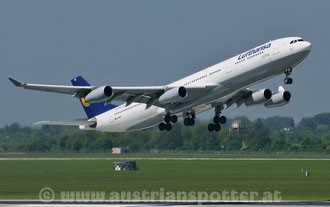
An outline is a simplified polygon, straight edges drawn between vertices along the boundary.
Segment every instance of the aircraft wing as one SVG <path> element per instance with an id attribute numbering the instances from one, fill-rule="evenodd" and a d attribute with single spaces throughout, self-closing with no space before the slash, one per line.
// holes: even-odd
<path id="1" fill-rule="evenodd" d="M 162 86 L 143 86 L 141 87 L 112 87 L 113 91 L 113 95 L 106 101 L 106 104 L 108 104 L 115 100 L 116 101 L 122 101 L 127 103 L 128 105 L 134 102 L 146 103 L 150 103 L 150 105 L 153 105 L 156 100 L 160 95 L 164 93 L 166 87 Z"/>
<path id="2" fill-rule="evenodd" d="M 37 84 L 25 83 L 13 78 L 9 78 L 9 79 L 15 86 L 20 87 L 27 89 L 42 91 L 49 92 L 60 93 L 72 95 L 76 97 L 80 98 L 84 97 L 93 90 L 99 87 L 95 86 L 73 86 L 57 85 Z M 151 95 L 156 94 L 163 91 L 164 90 L 164 86 L 147 86 L 145 87 L 111 87 L 114 93 L 109 102 L 115 99 L 121 100 L 121 99 L 125 100 L 125 95 L 121 98 L 119 97 L 125 94 L 126 96 L 130 96 L 135 95 L 133 96 L 144 95 Z"/>
<path id="3" fill-rule="evenodd" d="M 236 93 L 232 94 L 230 98 L 229 96 L 225 103 L 226 104 L 226 108 L 228 108 L 234 104 L 236 104 L 235 108 L 237 108 L 241 106 L 244 102 L 244 100 L 254 92 L 256 91 L 248 88 L 247 88 L 240 90 L 236 91 Z"/>
<path id="4" fill-rule="evenodd" d="M 160 103 L 159 102 L 158 100 L 161 95 L 167 90 L 172 89 L 165 86 L 150 86 L 148 87 L 112 87 L 114 94 L 112 97 L 107 100 L 106 104 L 107 104 L 114 100 L 118 101 L 122 101 L 127 103 L 127 105 L 131 104 L 133 102 L 146 103 L 148 108 L 149 106 L 154 105 L 160 107 L 165 107 L 165 105 Z M 189 97 L 182 102 L 185 102 L 190 100 L 202 95 L 211 88 L 216 87 L 212 85 L 202 85 L 200 86 L 192 86 L 186 87 L 187 92 Z"/>
<path id="5" fill-rule="evenodd" d="M 95 120 L 75 120 L 73 121 L 41 121 L 34 124 L 45 125 L 56 125 L 73 126 L 80 126 L 82 125 L 87 126 L 91 126 L 97 123 L 96 122 Z"/>
<path id="6" fill-rule="evenodd" d="M 128 105 L 134 102 L 145 103 L 149 107 L 153 105 L 160 107 L 165 107 L 165 105 L 159 103 L 158 99 L 164 92 L 170 89 L 166 86 L 142 86 L 138 87 L 111 87 L 113 94 L 109 98 L 105 100 L 105 104 L 109 104 L 113 101 L 124 101 Z M 80 98 L 84 98 L 88 94 L 99 87 L 95 86 L 76 86 L 54 85 L 38 84 L 24 83 L 13 78 L 8 78 L 15 86 L 20 87 L 27 89 L 49 92 L 59 93 L 72 95 L 73 97 Z M 197 85 L 187 86 L 186 89 L 189 95 L 189 98 L 184 100 L 183 102 L 199 97 L 209 90 L 217 86 L 218 85 L 212 84 L 208 84 L 206 85 Z"/>
<path id="7" fill-rule="evenodd" d="M 18 87 L 22 87 L 26 89 L 36 90 L 50 92 L 67 94 L 79 97 L 83 97 L 97 87 L 93 86 L 72 86 L 56 85 L 36 84 L 24 83 L 13 78 L 9 78 L 9 79 L 14 85 Z"/>

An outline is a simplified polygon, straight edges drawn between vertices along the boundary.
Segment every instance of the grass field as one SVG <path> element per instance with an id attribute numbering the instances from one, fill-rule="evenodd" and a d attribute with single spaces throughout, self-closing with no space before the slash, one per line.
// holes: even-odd
<path id="1" fill-rule="evenodd" d="M 204 191 L 208 192 L 228 190 L 244 191 L 255 191 L 259 192 L 279 190 L 283 200 L 330 200 L 330 161 L 316 160 L 310 161 L 300 160 L 296 161 L 288 160 L 257 160 L 195 160 L 191 161 L 185 160 L 142 160 L 136 161 L 140 171 L 123 171 L 117 172 L 113 170 L 113 162 L 105 160 L 69 160 L 61 161 L 57 160 L 45 161 L 35 160 L 31 161 L 11 160 L 2 160 L 0 164 L 0 199 L 38 199 L 40 190 L 44 187 L 50 187 L 56 192 L 56 198 L 59 198 L 59 191 L 140 191 L 146 190 L 151 191 L 159 191 L 161 187 L 166 191 Z M 301 176 L 300 168 L 312 172 L 309 177 Z"/>
<path id="2" fill-rule="evenodd" d="M 224 154 L 210 153 L 131 153 L 123 154 L 101 153 L 30 153 L 26 154 L 19 155 L 13 154 L 0 154 L 0 158 L 311 158 L 326 159 L 330 159 L 330 154 L 308 154 L 310 153 L 302 154 L 262 154 L 264 153 L 256 154 L 247 154 L 231 153 L 227 154 L 223 153 Z"/>

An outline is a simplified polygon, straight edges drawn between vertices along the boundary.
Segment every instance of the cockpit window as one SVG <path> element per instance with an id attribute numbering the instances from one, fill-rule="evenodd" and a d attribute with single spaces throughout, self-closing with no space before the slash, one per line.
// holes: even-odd
<path id="1" fill-rule="evenodd" d="M 289 43 L 292 44 L 293 44 L 297 42 L 304 41 L 303 39 L 299 39 L 297 40 L 293 40 Z"/>

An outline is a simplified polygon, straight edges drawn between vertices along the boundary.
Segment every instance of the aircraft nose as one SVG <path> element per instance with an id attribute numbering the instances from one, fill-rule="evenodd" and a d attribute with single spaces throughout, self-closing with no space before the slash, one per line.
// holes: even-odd
<path id="1" fill-rule="evenodd" d="M 304 50 L 311 51 L 312 47 L 312 44 L 310 42 L 306 41 L 305 40 Z"/>

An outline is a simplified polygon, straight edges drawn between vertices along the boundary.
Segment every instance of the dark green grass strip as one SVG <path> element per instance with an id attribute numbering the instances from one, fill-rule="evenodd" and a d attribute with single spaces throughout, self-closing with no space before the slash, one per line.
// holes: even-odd
<path id="1" fill-rule="evenodd" d="M 44 187 L 50 187 L 55 191 L 58 199 L 60 191 L 105 191 L 108 193 L 112 191 L 159 191 L 162 187 L 166 191 L 204 191 L 208 192 L 228 190 L 228 191 L 235 190 L 239 192 L 246 191 L 255 191 L 259 192 L 279 190 L 283 200 L 330 200 L 330 161 L 281 161 L 283 160 L 261 161 L 217 160 L 218 161 L 201 160 L 191 161 L 169 160 L 164 161 L 148 160 L 144 160 L 136 161 L 140 171 L 125 171 L 117 172 L 113 170 L 113 162 L 101 160 L 72 160 L 70 161 L 0 161 L 0 198 L 3 199 L 15 198 L 38 199 L 39 191 Z M 310 171 L 311 175 L 309 177 L 301 176 L 300 170 L 302 169 Z M 262 199 L 259 195 L 258 199 Z"/>

